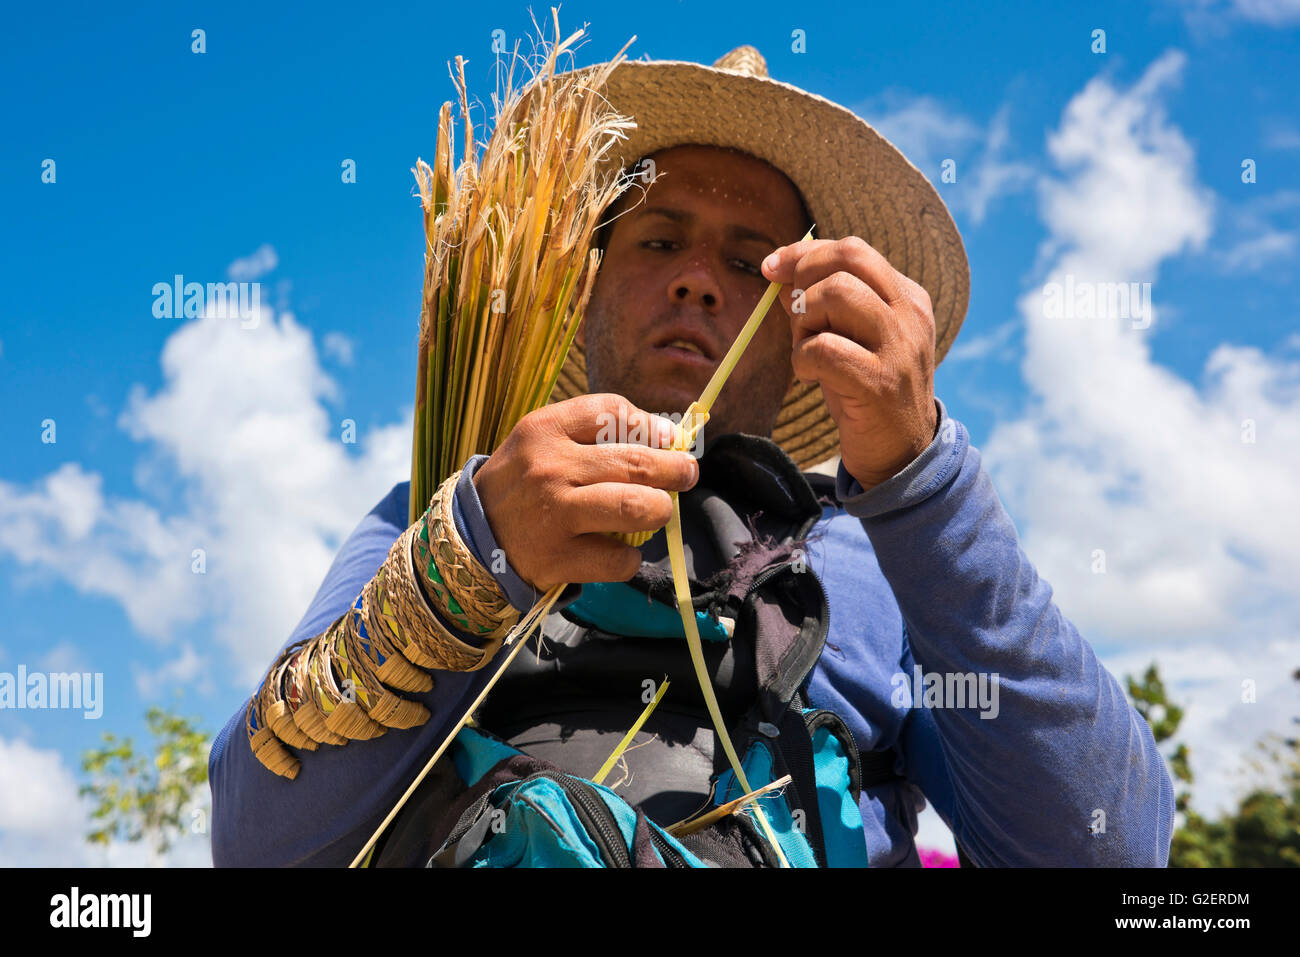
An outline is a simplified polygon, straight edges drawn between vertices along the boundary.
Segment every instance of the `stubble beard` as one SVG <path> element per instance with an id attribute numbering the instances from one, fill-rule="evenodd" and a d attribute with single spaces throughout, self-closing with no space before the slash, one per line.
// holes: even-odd
<path id="1" fill-rule="evenodd" d="M 621 353 L 609 332 L 618 327 L 622 316 L 608 310 L 593 297 L 585 317 L 584 352 L 589 393 L 606 392 L 620 394 L 642 410 L 663 415 L 681 414 L 700 394 L 685 386 L 653 381 L 638 372 L 635 349 Z M 743 362 L 732 374 L 711 411 L 704 433 L 716 436 L 733 432 L 742 432 L 770 438 L 785 395 L 773 395 L 772 376 L 759 369 L 740 379 Z"/>

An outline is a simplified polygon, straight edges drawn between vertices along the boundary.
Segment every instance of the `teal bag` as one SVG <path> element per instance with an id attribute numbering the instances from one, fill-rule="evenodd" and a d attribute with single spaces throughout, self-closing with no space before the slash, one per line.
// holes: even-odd
<path id="1" fill-rule="evenodd" d="M 610 789 L 538 761 L 474 728 L 465 728 L 453 742 L 453 762 L 474 798 L 426 866 L 435 867 L 702 867 L 707 866 L 659 826 L 634 809 Z"/>
<path id="2" fill-rule="evenodd" d="M 465 728 L 453 742 L 451 754 L 456 773 L 466 787 L 454 825 L 425 865 L 432 867 L 707 867 L 705 861 L 609 788 L 542 762 L 476 728 Z M 829 867 L 865 867 L 868 863 L 858 802 L 861 773 L 850 734 L 836 714 L 820 709 L 800 709 L 809 740 L 817 805 L 814 824 L 806 808 L 792 807 L 786 790 L 774 791 L 758 799 L 789 867 L 819 867 L 818 848 Z M 749 785 L 757 790 L 779 778 L 772 743 L 761 737 L 750 742 L 742 762 Z M 747 811 L 719 826 L 726 830 L 743 830 L 749 845 L 759 845 L 756 864 L 777 865 L 766 834 Z M 741 788 L 729 769 L 716 776 L 715 807 L 741 797 Z M 809 839 L 809 825 L 817 828 L 817 842 Z M 709 833 L 694 840 L 710 843 Z"/>

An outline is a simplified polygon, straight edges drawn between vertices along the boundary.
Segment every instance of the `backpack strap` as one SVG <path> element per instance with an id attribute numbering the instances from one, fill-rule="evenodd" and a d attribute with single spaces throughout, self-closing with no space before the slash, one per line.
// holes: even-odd
<path id="1" fill-rule="evenodd" d="M 861 779 L 861 789 L 884 784 L 898 780 L 907 780 L 901 775 L 897 774 L 894 768 L 898 753 L 892 748 L 879 751 L 860 753 Z"/>

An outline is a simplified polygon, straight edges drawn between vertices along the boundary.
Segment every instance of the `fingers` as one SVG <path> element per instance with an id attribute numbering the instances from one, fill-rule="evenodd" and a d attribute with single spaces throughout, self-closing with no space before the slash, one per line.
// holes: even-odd
<path id="1" fill-rule="evenodd" d="M 840 240 L 804 240 L 777 250 L 762 264 L 765 276 L 785 284 L 780 293 L 782 304 L 791 318 L 792 341 L 796 346 L 804 339 L 822 332 L 831 332 L 849 338 L 870 349 L 878 349 L 892 338 L 892 302 L 901 295 L 903 278 L 879 252 L 857 236 Z"/>
<path id="2" fill-rule="evenodd" d="M 573 398 L 541 410 L 550 414 L 550 420 L 557 431 L 575 442 L 583 444 L 618 442 L 631 442 L 663 449 L 671 447 L 675 433 L 673 423 L 668 419 L 639 409 L 622 396 L 610 393 L 598 393 Z"/>
<path id="3" fill-rule="evenodd" d="M 921 286 L 892 267 L 883 255 L 858 236 L 836 240 L 805 240 L 777 250 L 763 264 L 764 275 L 786 284 L 779 297 L 791 319 L 792 342 L 797 352 L 801 343 L 828 332 L 843 337 L 862 348 L 896 361 L 933 350 L 934 321 L 930 297 Z M 796 366 L 796 373 L 804 382 L 814 353 L 825 363 L 831 359 L 827 342 L 803 350 L 802 369 Z M 840 343 L 835 350 L 839 366 L 851 359 L 860 365 L 866 360 Z"/>
<path id="4" fill-rule="evenodd" d="M 791 361 L 796 376 L 802 382 L 817 382 L 829 394 L 852 395 L 870 394 L 879 391 L 886 368 L 877 354 L 844 337 L 826 333 L 817 333 L 796 344 L 792 352 Z"/>
<path id="5" fill-rule="evenodd" d="M 615 442 L 577 448 L 567 471 L 567 479 L 574 485 L 593 485 L 599 483 L 624 483 L 669 491 L 685 491 L 693 487 L 698 480 L 699 468 L 697 460 L 690 453 Z"/>
<path id="6" fill-rule="evenodd" d="M 685 491 L 694 486 L 699 474 L 698 461 L 689 453 L 670 449 L 677 429 L 670 420 L 638 409 L 623 397 L 612 394 L 593 394 L 558 403 L 541 411 L 549 415 L 547 427 L 556 438 L 568 439 L 554 448 L 549 467 L 563 482 L 575 486 L 617 482 L 673 491 Z"/>
<path id="7" fill-rule="evenodd" d="M 791 320 L 792 342 L 796 346 L 806 338 L 825 332 L 831 332 L 848 338 L 869 349 L 879 350 L 894 337 L 894 321 L 891 309 L 870 286 L 852 274 L 840 270 L 803 289 L 801 297 L 796 303 L 792 291 L 782 290 L 782 299 Z"/>
<path id="8" fill-rule="evenodd" d="M 556 584 L 625 581 L 633 577 L 640 567 L 642 557 L 639 550 L 604 534 L 590 533 L 570 540 L 565 549 L 563 565 L 553 564 L 551 574 L 560 576 L 541 575 L 535 584 L 543 592 Z"/>
<path id="9" fill-rule="evenodd" d="M 853 236 L 838 240 L 804 240 L 776 250 L 764 262 L 762 268 L 765 276 L 771 281 L 781 282 L 793 288 L 806 289 L 836 272 L 847 272 L 864 282 L 886 303 L 894 303 L 904 295 L 909 281 L 893 268 L 882 254 L 860 237 Z"/>
<path id="10" fill-rule="evenodd" d="M 575 535 L 597 532 L 635 532 L 656 530 L 666 525 L 672 515 L 672 499 L 669 493 L 660 489 L 621 483 L 600 483 L 575 489 L 564 495 L 564 509 L 568 516 L 569 531 Z"/>
<path id="11" fill-rule="evenodd" d="M 625 398 L 611 394 L 593 394 L 557 403 L 526 415 L 477 473 L 473 480 L 494 535 L 523 579 L 543 590 L 562 582 L 622 581 L 632 577 L 640 566 L 640 551 L 605 533 L 653 531 L 666 525 L 673 513 L 670 492 L 687 491 L 699 480 L 699 462 L 689 453 L 671 449 L 677 429 L 670 420 L 638 409 Z"/>

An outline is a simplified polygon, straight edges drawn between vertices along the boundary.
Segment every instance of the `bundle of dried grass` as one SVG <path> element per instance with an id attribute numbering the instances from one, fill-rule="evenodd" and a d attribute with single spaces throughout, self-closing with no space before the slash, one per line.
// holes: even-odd
<path id="1" fill-rule="evenodd" d="M 475 453 L 492 453 L 522 416 L 547 403 L 590 296 L 600 256 L 591 244 L 602 214 L 628 181 L 622 173 L 600 173 L 601 160 L 634 123 L 611 109 L 599 92 L 610 71 L 623 59 L 623 51 L 598 70 L 557 74 L 559 57 L 571 54 L 584 29 L 561 40 L 557 10 L 553 9 L 554 39 L 534 55 L 531 80 L 519 91 L 513 87 L 518 44 L 507 68 L 498 62 L 498 90 L 493 96 L 496 123 L 479 157 L 461 56 L 453 74 L 464 126 L 463 160 L 454 168 L 455 132 L 451 102 L 442 105 L 434 165 L 418 161 L 415 169 L 424 211 L 427 248 L 419 343 L 409 522 L 415 523 L 440 483 Z"/>

